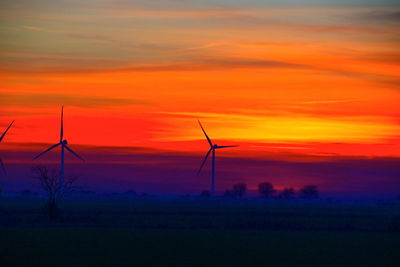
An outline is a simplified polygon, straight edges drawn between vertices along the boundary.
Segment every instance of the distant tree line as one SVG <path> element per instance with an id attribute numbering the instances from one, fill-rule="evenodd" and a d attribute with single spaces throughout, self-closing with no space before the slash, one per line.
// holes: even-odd
<path id="1" fill-rule="evenodd" d="M 291 187 L 287 187 L 280 191 L 276 190 L 273 185 L 269 182 L 263 182 L 258 185 L 258 192 L 262 198 L 276 198 L 289 199 L 293 198 L 298 197 L 306 199 L 315 199 L 319 197 L 319 193 L 317 185 L 306 185 L 301 188 L 297 191 Z M 224 196 L 229 197 L 241 197 L 245 195 L 247 190 L 247 185 L 244 183 L 240 183 L 233 185 L 232 189 L 226 190 Z M 208 196 L 210 195 L 208 191 L 203 191 L 201 195 L 204 196 Z"/>

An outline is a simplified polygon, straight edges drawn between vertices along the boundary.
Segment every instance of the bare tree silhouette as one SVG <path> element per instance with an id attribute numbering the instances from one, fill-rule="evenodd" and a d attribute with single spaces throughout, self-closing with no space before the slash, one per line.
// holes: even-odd
<path id="1" fill-rule="evenodd" d="M 48 167 L 44 166 L 36 166 L 31 169 L 35 179 L 37 179 L 42 189 L 47 195 L 47 201 L 44 208 L 44 212 L 48 215 L 50 219 L 55 219 L 59 217 L 59 203 L 62 198 L 64 194 L 72 190 L 77 179 L 77 176 L 67 177 L 64 186 L 63 194 L 60 190 L 60 177 L 55 170 L 51 171 Z"/>
<path id="2" fill-rule="evenodd" d="M 303 198 L 309 199 L 313 199 L 318 198 L 318 190 L 317 186 L 313 185 L 306 185 L 300 189 L 300 196 Z"/>
<path id="3" fill-rule="evenodd" d="M 275 193 L 275 190 L 272 184 L 268 182 L 263 182 L 258 185 L 258 190 L 261 195 L 267 198 L 271 196 Z"/>

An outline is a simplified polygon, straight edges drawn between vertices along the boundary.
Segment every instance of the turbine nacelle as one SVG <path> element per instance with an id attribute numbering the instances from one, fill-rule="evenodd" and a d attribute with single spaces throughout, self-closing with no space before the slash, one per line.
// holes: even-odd
<path id="1" fill-rule="evenodd" d="M 215 169 L 215 150 L 218 149 L 232 147 L 237 147 L 236 145 L 232 146 L 218 146 L 217 144 L 213 144 L 213 143 L 207 134 L 202 125 L 200 122 L 201 121 L 198 121 L 199 125 L 203 132 L 206 138 L 208 143 L 210 146 L 210 148 L 205 156 L 204 160 L 203 160 L 199 170 L 198 169 L 198 173 L 199 175 L 208 158 L 211 153 L 212 155 L 212 179 L 211 192 L 214 193 L 214 179 L 215 173 L 214 175 Z"/>
<path id="2" fill-rule="evenodd" d="M 64 134 L 63 119 L 63 108 L 62 106 L 61 113 L 60 138 L 57 144 L 53 145 L 33 158 L 33 160 L 37 159 L 51 150 L 57 147 L 61 146 L 61 159 L 60 166 L 61 164 L 60 171 L 60 175 L 59 196 L 63 195 L 64 179 L 64 149 L 68 151 L 76 157 L 81 160 L 84 161 L 84 159 L 75 152 L 67 145 L 68 141 L 65 139 L 63 139 Z"/>

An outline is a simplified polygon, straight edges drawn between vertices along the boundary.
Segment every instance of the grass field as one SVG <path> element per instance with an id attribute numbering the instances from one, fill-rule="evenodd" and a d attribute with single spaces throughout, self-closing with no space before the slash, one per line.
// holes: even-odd
<path id="1" fill-rule="evenodd" d="M 305 232 L 234 230 L 176 230 L 111 228 L 62 228 L 1 228 L 0 235 L 2 262 L 7 266 L 114 266 L 118 265 L 127 266 L 395 266 L 399 246 L 400 234 L 383 233 L 335 232 Z"/>
<path id="2" fill-rule="evenodd" d="M 349 203 L 326 201 L 235 200 L 151 199 L 98 200 L 94 201 L 69 201 L 63 204 L 63 218 L 57 221 L 49 221 L 41 212 L 41 201 L 37 200 L 2 200 L 3 211 L 1 216 L 0 241 L 1 266 L 396 266 L 397 257 L 400 246 L 399 203 L 383 203 L 371 202 Z"/>

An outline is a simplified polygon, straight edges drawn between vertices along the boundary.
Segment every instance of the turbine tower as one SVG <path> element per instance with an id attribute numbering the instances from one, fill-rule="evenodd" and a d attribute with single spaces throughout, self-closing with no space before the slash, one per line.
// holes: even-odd
<path id="1" fill-rule="evenodd" d="M 13 120 L 10 125 L 9 125 L 5 131 L 1 136 L 0 138 L 0 142 L 2 141 L 4 137 L 7 133 L 9 129 L 10 129 L 14 122 Z M 0 164 L 4 173 L 5 174 L 6 174 L 6 170 L 3 162 L 0 156 Z"/>
<path id="2" fill-rule="evenodd" d="M 65 139 L 63 140 L 64 131 L 63 126 L 63 107 L 62 105 L 61 114 L 60 137 L 59 143 L 56 144 L 50 147 L 46 150 L 42 152 L 32 159 L 34 160 L 38 158 L 46 153 L 51 150 L 59 146 L 61 146 L 61 151 L 60 172 L 60 181 L 59 196 L 63 196 L 64 186 L 64 153 L 65 149 L 72 153 L 75 156 L 81 160 L 83 161 L 85 160 L 81 157 L 70 148 L 67 145 L 67 140 Z"/>
<path id="3" fill-rule="evenodd" d="M 199 120 L 198 122 L 210 146 L 210 148 L 205 157 L 202 163 L 198 172 L 199 175 L 201 171 L 211 152 L 212 154 L 212 160 L 211 179 L 211 193 L 214 194 L 215 192 L 215 150 L 218 149 L 226 148 L 231 147 L 238 147 L 238 145 L 222 146 L 218 146 L 217 144 L 213 144 L 211 140 L 208 136 L 206 132 L 200 122 Z"/>

